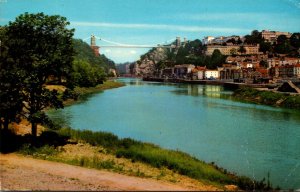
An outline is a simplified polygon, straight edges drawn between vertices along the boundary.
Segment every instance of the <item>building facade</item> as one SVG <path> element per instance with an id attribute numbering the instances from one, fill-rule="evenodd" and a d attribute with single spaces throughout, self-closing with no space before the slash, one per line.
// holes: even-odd
<path id="1" fill-rule="evenodd" d="M 240 55 L 241 53 L 237 51 L 239 50 L 241 46 L 239 45 L 207 45 L 207 48 L 205 54 L 208 55 L 212 55 L 214 51 L 214 50 L 218 49 L 224 55 L 231 55 L 235 54 Z M 260 54 L 259 49 L 259 44 L 255 45 L 243 45 L 244 49 L 245 47 L 245 53 L 243 54 L 250 55 L 255 55 Z"/>
<path id="2" fill-rule="evenodd" d="M 211 79 L 209 78 L 215 79 L 219 79 L 219 71 L 217 70 L 206 70 L 205 73 L 205 79 Z"/>
<path id="3" fill-rule="evenodd" d="M 292 34 L 288 32 L 271 31 L 268 30 L 264 30 L 261 32 L 262 36 L 266 42 L 270 42 L 273 43 L 277 41 L 277 39 L 280 35 L 284 35 L 288 37 L 286 38 L 290 38 Z"/>

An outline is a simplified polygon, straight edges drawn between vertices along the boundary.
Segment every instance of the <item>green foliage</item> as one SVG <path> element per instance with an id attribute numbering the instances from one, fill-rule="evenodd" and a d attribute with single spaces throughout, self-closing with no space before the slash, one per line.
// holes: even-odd
<path id="1" fill-rule="evenodd" d="M 18 70 L 16 68 L 13 64 L 13 60 L 9 57 L 8 53 L 9 49 L 8 45 L 7 28 L 5 27 L 0 27 L 0 39 L 1 43 L 0 50 L 0 103 L 0 119 L 3 119 L 3 127 L 2 124 L 2 120 L 0 120 L 0 130 L 2 127 L 7 130 L 9 122 L 18 121 L 18 115 L 22 112 L 23 102 L 22 104 L 21 80 L 18 78 L 16 78 Z"/>
<path id="2" fill-rule="evenodd" d="M 135 161 L 139 161 L 147 163 L 155 167 L 166 167 L 179 173 L 185 175 L 189 176 L 196 179 L 206 179 L 212 181 L 217 181 L 223 183 L 230 182 L 231 179 L 226 175 L 217 170 L 211 166 L 204 163 L 192 157 L 187 154 L 177 151 L 165 150 L 153 145 L 149 144 L 141 144 L 137 145 L 133 145 L 126 149 L 119 149 L 116 154 L 122 157 L 130 158 Z"/>
<path id="3" fill-rule="evenodd" d="M 176 52 L 176 50 L 172 50 L 172 51 L 167 50 L 167 59 L 161 61 L 156 64 L 156 69 L 162 69 L 168 67 L 172 67 L 176 64 L 193 64 L 197 66 L 207 66 L 207 68 L 211 69 L 215 69 L 219 66 L 220 66 L 225 62 L 226 58 L 226 56 L 222 55 L 220 51 L 219 50 L 215 50 L 215 52 L 210 56 L 203 55 L 204 46 L 202 44 L 200 40 L 196 39 L 196 40 L 188 42 L 185 46 L 180 47 Z"/>
<path id="4" fill-rule="evenodd" d="M 74 85 L 82 87 L 93 87 L 101 83 L 105 80 L 105 76 L 106 76 L 102 68 L 98 65 L 92 65 L 86 61 L 82 60 L 74 60 L 73 65 L 72 81 L 74 84 Z"/>
<path id="5" fill-rule="evenodd" d="M 46 89 L 44 85 L 49 76 L 54 76 L 60 79 L 64 78 L 67 79 L 72 70 L 72 62 L 74 53 L 72 41 L 74 29 L 66 29 L 69 24 L 65 18 L 57 15 L 49 16 L 42 13 L 32 14 L 25 13 L 18 16 L 14 22 L 9 22 L 6 35 L 9 40 L 6 45 L 8 48 L 8 53 L 6 58 L 11 58 L 13 67 L 15 70 L 15 77 L 20 83 L 19 91 L 22 93 L 24 106 L 28 112 L 27 118 L 32 124 L 32 134 L 35 136 L 37 132 L 37 123 L 41 120 L 39 115 L 42 110 L 47 107 L 62 108 L 62 101 L 58 99 L 58 94 L 56 90 L 51 91 Z"/>
<path id="6" fill-rule="evenodd" d="M 291 49 L 291 45 L 289 39 L 284 35 L 280 35 L 277 39 L 277 43 L 275 45 L 274 49 L 276 53 L 285 54 L 290 53 Z"/>
<path id="7" fill-rule="evenodd" d="M 272 46 L 270 42 L 261 42 L 260 45 L 259 51 L 264 52 L 264 53 L 272 51 Z"/>
<path id="8" fill-rule="evenodd" d="M 222 55 L 220 51 L 221 50 L 216 49 L 216 51 L 215 49 L 210 59 L 210 61 L 207 67 L 210 69 L 216 69 L 218 67 L 222 66 L 223 63 L 225 63 L 226 57 L 227 56 Z"/>
<path id="9" fill-rule="evenodd" d="M 95 56 L 95 55 L 93 51 L 88 44 L 79 39 L 73 39 L 74 48 L 76 53 L 74 58 L 77 60 L 86 62 L 94 66 L 102 67 L 106 73 L 107 73 L 110 68 L 116 69 L 115 68 L 115 64 L 113 61 L 108 59 L 105 55 Z"/>
<path id="10" fill-rule="evenodd" d="M 265 189 L 266 187 L 263 181 L 254 181 L 246 177 L 240 177 L 229 173 L 225 170 L 214 165 L 211 165 L 197 159 L 185 153 L 178 151 L 162 149 L 156 145 L 140 142 L 129 138 L 121 139 L 110 133 L 75 130 L 68 128 L 63 128 L 58 132 L 63 135 L 70 137 L 74 140 L 79 141 L 83 141 L 93 145 L 98 145 L 103 146 L 116 156 L 118 158 L 123 157 L 131 159 L 134 162 L 139 161 L 158 168 L 165 167 L 178 173 L 192 178 L 227 184 L 235 184 L 244 189 L 250 190 L 251 189 Z M 97 166 L 104 168 L 110 168 L 114 166 L 114 162 L 109 161 L 97 163 L 98 159 L 79 158 L 78 160 L 72 160 L 77 165 L 97 168 Z M 144 174 L 138 171 L 135 175 L 144 176 Z"/>
<path id="11" fill-rule="evenodd" d="M 110 148 L 114 148 L 118 146 L 119 142 L 119 141 L 118 137 L 110 133 L 100 132 L 94 132 L 87 130 L 82 130 L 84 131 L 78 130 L 74 130 L 69 128 L 65 128 L 58 131 L 62 135 L 70 137 L 75 140 L 80 141 L 84 141 L 94 146 L 99 145 Z"/>
<path id="12" fill-rule="evenodd" d="M 299 49 L 300 47 L 300 33 L 293 33 L 291 37 L 290 38 L 290 42 L 293 47 L 297 49 Z"/>
<path id="13" fill-rule="evenodd" d="M 168 54 L 168 60 L 174 60 L 175 58 L 175 63 L 178 64 L 185 64 L 187 63 L 192 64 L 196 64 L 197 60 L 198 59 L 192 59 L 191 61 L 191 58 L 194 58 L 202 55 L 201 52 L 204 49 L 200 40 L 196 39 L 196 40 L 188 42 L 184 47 L 180 47 L 178 50 L 176 55 L 172 52 Z"/>
<path id="14" fill-rule="evenodd" d="M 251 34 L 252 35 L 247 35 L 246 34 L 244 43 L 249 44 L 258 44 L 262 42 L 263 40 L 261 33 L 256 30 L 253 30 Z"/>
<path id="15" fill-rule="evenodd" d="M 285 107 L 288 108 L 300 109 L 300 96 L 298 95 L 290 95 L 281 93 L 277 93 L 269 91 L 260 91 L 252 88 L 248 88 L 244 87 L 246 88 L 241 88 L 235 91 L 233 95 L 235 98 L 239 98 L 240 99 L 268 105 Z"/>
<path id="16" fill-rule="evenodd" d="M 48 156 L 52 156 L 58 154 L 58 150 L 53 146 L 45 145 L 41 147 L 35 147 L 30 144 L 24 144 L 20 150 L 19 149 L 19 153 L 26 155 L 32 155 L 30 156 L 40 157 L 44 158 Z"/>

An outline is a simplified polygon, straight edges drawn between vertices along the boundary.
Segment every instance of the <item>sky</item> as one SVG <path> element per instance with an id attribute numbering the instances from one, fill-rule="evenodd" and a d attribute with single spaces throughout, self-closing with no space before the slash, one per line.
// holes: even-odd
<path id="1" fill-rule="evenodd" d="M 97 40 L 97 44 L 100 48 L 100 52 L 117 63 L 130 62 L 138 60 L 141 54 L 147 53 L 148 49 L 142 48 L 119 48 L 101 47 L 107 45 L 114 45 L 110 42 L 121 44 L 140 45 L 154 45 L 161 44 L 172 41 L 177 37 L 186 38 L 189 40 L 202 39 L 206 36 L 218 36 L 243 35 L 250 34 L 255 29 L 260 31 L 265 29 L 269 30 L 295 32 L 300 32 L 300 0 L 0 0 L 0 25 L 7 25 L 10 21 L 14 21 L 17 16 L 25 12 L 34 13 L 43 12 L 49 15 L 60 15 L 66 17 L 71 24 L 68 28 L 75 28 L 74 38 L 82 39 L 88 43 L 92 34 L 103 40 Z"/>

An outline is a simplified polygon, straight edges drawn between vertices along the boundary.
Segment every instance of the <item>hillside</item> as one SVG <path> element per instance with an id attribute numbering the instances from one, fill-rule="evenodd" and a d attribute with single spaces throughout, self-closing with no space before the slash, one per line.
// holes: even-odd
<path id="1" fill-rule="evenodd" d="M 144 76 L 155 75 L 155 73 L 161 69 L 179 64 L 192 64 L 196 66 L 205 66 L 209 69 L 215 69 L 222 66 L 225 62 L 228 55 L 223 55 L 219 49 L 215 49 L 211 55 L 205 53 L 207 49 L 207 45 L 205 45 L 198 39 L 186 42 L 185 42 L 176 47 L 171 49 L 161 48 L 154 48 L 142 55 L 135 65 L 134 70 L 135 75 Z M 257 45 L 259 48 L 259 54 L 263 56 L 266 59 L 260 60 L 261 65 L 266 65 L 267 61 L 266 58 L 287 57 L 299 57 L 300 39 L 299 41 L 300 33 L 294 33 L 289 37 L 280 34 L 274 42 L 270 42 L 262 37 L 262 33 L 254 29 L 250 34 L 240 38 L 240 36 L 218 37 L 221 42 L 214 42 L 208 45 L 227 46 L 238 46 L 242 49 L 229 55 L 234 57 L 242 55 L 247 57 L 247 55 L 243 50 L 245 45 Z M 238 37 L 237 41 L 233 38 L 229 37 Z M 172 45 L 177 44 L 174 41 Z"/>
<path id="2" fill-rule="evenodd" d="M 85 42 L 79 39 L 74 39 L 73 42 L 74 47 L 76 54 L 74 58 L 76 60 L 83 60 L 88 62 L 93 65 L 97 65 L 102 67 L 104 68 L 107 73 L 109 71 L 107 70 L 111 68 L 115 69 L 115 63 L 104 55 L 103 54 L 98 57 L 95 56 L 92 50 L 89 45 Z"/>
<path id="3" fill-rule="evenodd" d="M 214 69 L 219 66 L 225 62 L 226 56 L 223 56 L 220 52 L 216 51 L 212 56 L 207 56 L 204 54 L 205 46 L 203 46 L 200 40 L 196 38 L 196 40 L 185 42 L 187 43 L 182 43 L 180 47 L 170 49 L 166 48 L 154 48 L 149 51 L 145 54 L 141 56 L 141 57 L 136 63 L 134 68 L 134 72 L 136 75 L 145 76 L 153 75 L 159 70 L 168 67 L 172 67 L 179 64 L 193 64 L 197 66 L 207 66 L 207 68 Z"/>

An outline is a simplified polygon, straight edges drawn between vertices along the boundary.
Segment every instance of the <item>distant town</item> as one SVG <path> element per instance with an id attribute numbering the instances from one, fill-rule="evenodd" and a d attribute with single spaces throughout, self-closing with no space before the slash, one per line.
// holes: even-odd
<path id="1" fill-rule="evenodd" d="M 252 84 L 266 84 L 286 81 L 299 82 L 300 76 L 299 39 L 300 33 L 293 33 L 276 31 L 262 30 L 261 32 L 254 30 L 251 35 L 241 36 L 236 35 L 215 37 L 211 36 L 204 37 L 199 43 L 199 47 L 189 47 L 187 55 L 183 55 L 185 58 L 198 57 L 214 59 L 212 58 L 218 54 L 223 56 L 224 60 L 216 64 L 216 66 L 207 66 L 205 62 L 200 64 L 192 63 L 194 60 L 190 63 L 181 63 L 168 58 L 167 54 L 171 54 L 169 50 L 165 51 L 157 48 L 142 56 L 140 60 L 134 63 L 128 63 L 117 66 L 119 74 L 126 76 L 149 77 L 155 78 L 170 79 L 203 80 L 218 80 Z M 179 36 L 174 43 L 177 49 L 174 50 L 175 58 L 182 48 L 186 47 L 190 41 L 184 40 L 182 43 Z M 158 67 L 162 62 L 164 67 Z"/>

